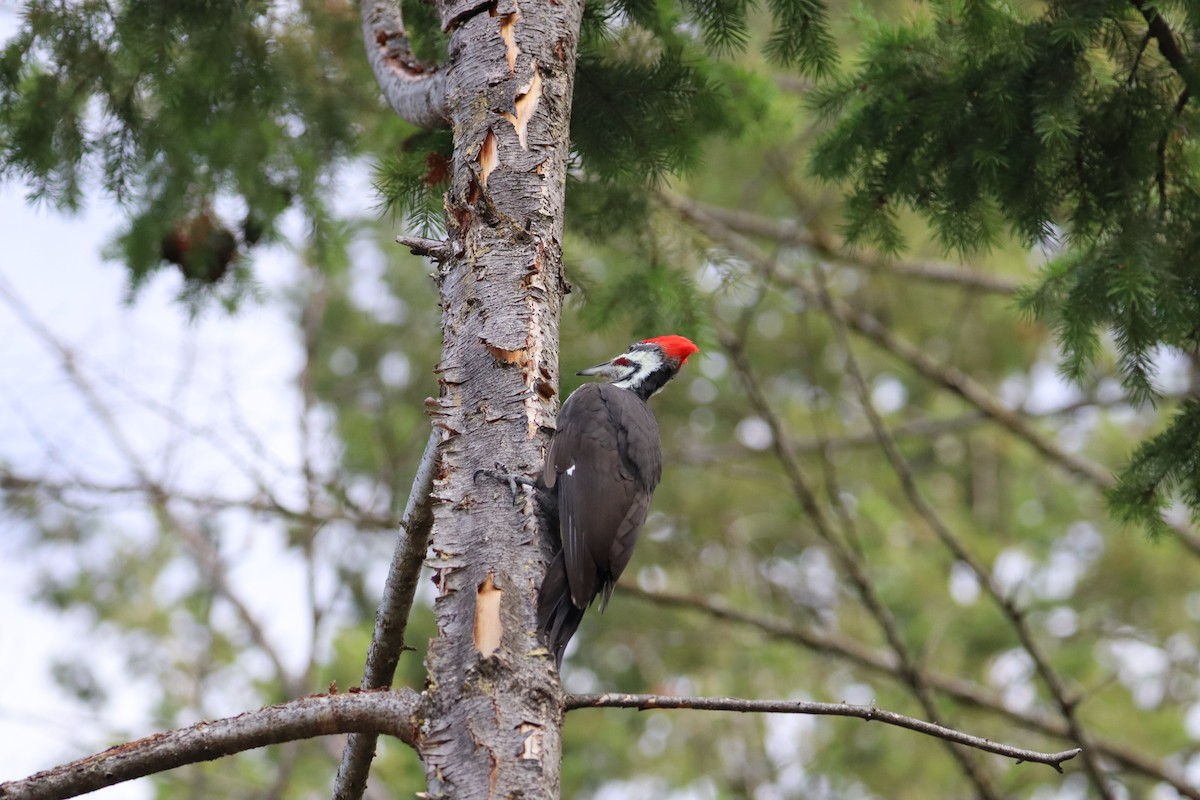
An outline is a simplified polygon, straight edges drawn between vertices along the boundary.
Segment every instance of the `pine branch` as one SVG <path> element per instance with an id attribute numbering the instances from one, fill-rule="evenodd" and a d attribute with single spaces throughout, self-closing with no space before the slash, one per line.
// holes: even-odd
<path id="1" fill-rule="evenodd" d="M 1016 759 L 1017 763 L 1030 762 L 1049 765 L 1061 774 L 1063 770 L 1061 764 L 1080 754 L 1080 748 L 1054 753 L 1044 753 L 994 742 L 947 727 L 869 705 L 865 706 L 840 703 L 673 696 L 607 693 L 603 694 L 571 694 L 564 698 L 565 710 L 611 707 L 643 710 L 662 709 L 686 709 L 751 713 L 784 713 L 852 717 L 901 727 L 958 744 Z"/>
<path id="2" fill-rule="evenodd" d="M 406 534 L 395 549 L 380 605 L 361 683 L 361 689 L 371 690 L 390 686 L 401 654 L 405 645 L 405 634 L 421 569 L 426 555 L 432 523 L 432 484 L 438 461 L 439 434 L 436 430 L 431 433 L 413 481 L 403 518 L 402 527 Z M 333 793 L 334 800 L 358 800 L 363 794 L 371 762 L 375 754 L 376 733 L 365 732 L 351 734 L 343 751 Z"/>
<path id="3" fill-rule="evenodd" d="M 362 30 L 367 56 L 382 92 L 389 105 L 400 117 L 413 124 L 425 128 L 445 127 L 448 123 L 449 113 L 446 100 L 445 71 L 430 67 L 422 63 L 414 56 L 404 25 L 399 3 L 395 0 L 361 0 Z"/>
<path id="4" fill-rule="evenodd" d="M 985 387 L 960 370 L 940 364 L 919 347 L 892 332 L 878 320 L 840 300 L 830 298 L 824 303 L 811 281 L 781 273 L 773 259 L 754 243 L 710 215 L 697 205 L 685 201 L 674 205 L 675 210 L 698 229 L 754 266 L 769 280 L 798 290 L 807 302 L 842 320 L 851 329 L 893 355 L 931 382 L 955 394 L 981 411 L 992 420 L 1026 442 L 1051 462 L 1104 491 L 1111 489 L 1116 482 L 1109 470 L 1090 460 L 1069 452 L 1052 439 L 1039 432 L 1024 415 L 1007 407 Z M 1192 554 L 1200 556 L 1200 536 L 1185 524 L 1170 522 L 1170 526 L 1179 540 Z"/>
<path id="5" fill-rule="evenodd" d="M 1129 0 L 1146 20 L 1149 33 L 1154 38 L 1163 57 L 1182 79 L 1190 94 L 1200 94 L 1200 75 L 1184 54 L 1174 33 L 1156 5 L 1143 0 Z"/>
<path id="6" fill-rule="evenodd" d="M 0 783 L 0 797 L 4 800 L 60 800 L 186 765 L 207 761 L 265 746 L 334 734 L 359 733 L 387 734 L 415 747 L 421 733 L 416 715 L 421 696 L 407 689 L 400 692 L 385 691 L 316 695 L 210 722 L 200 722 L 192 726 L 122 744 L 86 758 L 47 770 L 20 780 Z"/>

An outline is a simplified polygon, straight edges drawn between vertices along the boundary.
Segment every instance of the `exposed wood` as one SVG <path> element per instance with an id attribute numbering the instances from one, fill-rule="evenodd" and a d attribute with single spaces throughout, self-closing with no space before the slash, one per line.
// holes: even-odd
<path id="1" fill-rule="evenodd" d="M 501 797 L 548 798 L 559 796 L 561 697 L 554 663 L 536 635 L 535 601 L 547 555 L 530 502 L 515 502 L 506 486 L 472 480 L 477 469 L 493 469 L 530 474 L 538 470 L 556 415 L 559 321 L 565 282 L 562 272 L 562 221 L 571 97 L 582 0 L 522 5 L 506 0 L 486 4 L 443 0 L 439 5 L 454 67 L 447 74 L 447 98 L 456 143 L 446 199 L 451 258 L 443 262 L 437 275 L 443 311 L 443 351 L 437 369 L 441 393 L 426 405 L 442 438 L 441 467 L 434 481 L 434 521 L 430 561 L 438 594 L 434 608 L 439 632 L 428 652 L 427 729 L 420 748 L 431 797 L 478 798 Z"/>

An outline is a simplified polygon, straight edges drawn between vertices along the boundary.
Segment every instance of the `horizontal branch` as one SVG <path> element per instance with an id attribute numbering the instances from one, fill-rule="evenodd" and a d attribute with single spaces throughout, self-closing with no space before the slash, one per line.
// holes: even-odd
<path id="1" fill-rule="evenodd" d="M 0 466 L 0 491 L 37 493 L 68 505 L 94 510 L 95 504 L 84 504 L 79 497 L 100 498 L 108 496 L 145 495 L 151 503 L 158 501 L 175 502 L 206 510 L 219 511 L 238 509 L 263 514 L 275 514 L 288 519 L 309 524 L 323 524 L 333 520 L 345 520 L 359 527 L 386 530 L 396 528 L 400 523 L 399 519 L 382 514 L 363 513 L 325 505 L 304 509 L 290 508 L 272 497 L 259 496 L 235 498 L 190 493 L 156 484 L 148 486 L 141 483 L 104 483 L 78 478 L 59 480 L 33 475 L 21 475 Z"/>
<path id="2" fill-rule="evenodd" d="M 269 745 L 327 735 L 357 732 L 385 733 L 415 747 L 420 732 L 415 718 L 420 696 L 411 690 L 315 695 L 212 722 L 201 722 L 187 728 L 152 735 L 19 780 L 0 783 L 0 800 L 56 800 L 73 797 L 109 786 L 191 764 L 210 760 Z"/>
<path id="3" fill-rule="evenodd" d="M 405 30 L 398 0 L 361 0 L 362 31 L 368 59 L 381 90 L 390 107 L 402 118 L 415 125 L 425 128 L 447 127 L 449 115 L 447 105 L 445 71 L 430 67 L 419 61 L 412 52 L 409 38 Z"/>
<path id="4" fill-rule="evenodd" d="M 990 419 L 983 411 L 975 410 L 951 417 L 935 417 L 911 420 L 896 424 L 890 431 L 893 438 L 932 438 L 948 433 L 957 433 L 989 423 Z M 793 439 L 793 448 L 800 453 L 848 450 L 858 448 L 874 448 L 879 446 L 879 439 L 875 432 L 867 430 L 823 437 L 799 436 Z M 744 446 L 734 445 L 702 447 L 685 445 L 680 452 L 675 454 L 670 462 L 697 465 L 713 463 L 727 463 L 747 453 Z M 1048 409 L 1033 411 L 1022 408 L 1014 411 L 1030 419 L 1043 419 L 1067 416 L 1086 409 L 1105 409 L 1128 404 L 1128 398 L 1121 396 L 1109 399 L 1089 398 Z M 1185 395 L 1168 393 L 1163 398 L 1168 401 L 1184 399 Z"/>
<path id="5" fill-rule="evenodd" d="M 427 257 L 439 262 L 447 261 L 452 255 L 450 243 L 443 240 L 436 240 L 423 237 L 400 235 L 395 238 L 397 243 L 409 249 L 412 254 Z"/>
<path id="6" fill-rule="evenodd" d="M 607 694 L 567 695 L 564 700 L 567 711 L 585 708 L 618 707 L 643 710 L 660 709 L 687 709 L 752 713 L 784 713 L 852 717 L 870 721 L 878 721 L 984 751 L 1016 759 L 1017 763 L 1030 762 L 1047 764 L 1062 774 L 1062 763 L 1075 757 L 1081 752 L 1080 748 L 1054 753 L 1045 753 L 1001 744 L 940 725 L 881 709 L 873 705 L 865 706 L 842 703 L 828 703 L 804 701 L 752 700 L 733 698 L 690 697 L 605 693 Z"/>
<path id="7" fill-rule="evenodd" d="M 665 607 L 692 610 L 716 619 L 752 628 L 772 639 L 793 644 L 830 657 L 837 658 L 892 679 L 903 681 L 898 660 L 894 653 L 868 646 L 851 637 L 827 630 L 797 626 L 792 623 L 734 608 L 715 596 L 694 596 L 658 591 L 646 591 L 627 581 L 618 584 L 618 593 Z M 1061 718 L 1038 709 L 1018 710 L 1006 704 L 1000 695 L 964 678 L 943 674 L 925 666 L 922 672 L 924 681 L 933 689 L 966 706 L 999 715 L 1022 727 L 1050 736 L 1066 739 L 1071 734 Z M 1138 752 L 1125 743 L 1094 737 L 1090 742 L 1092 751 L 1150 779 L 1168 784 L 1183 797 L 1200 800 L 1200 790 L 1189 784 L 1183 775 L 1144 753 Z"/>

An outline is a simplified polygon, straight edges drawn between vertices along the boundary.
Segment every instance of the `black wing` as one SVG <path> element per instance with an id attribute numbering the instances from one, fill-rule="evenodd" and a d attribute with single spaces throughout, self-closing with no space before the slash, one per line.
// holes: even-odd
<path id="1" fill-rule="evenodd" d="M 615 582 L 628 563 L 649 506 L 651 496 L 660 479 L 662 464 L 658 425 L 646 402 L 630 391 L 602 383 L 584 385 L 569 397 L 558 417 L 558 428 L 548 450 L 543 480 L 549 488 L 556 489 L 563 550 L 563 560 L 572 605 L 583 610 L 603 590 L 606 602 Z"/>

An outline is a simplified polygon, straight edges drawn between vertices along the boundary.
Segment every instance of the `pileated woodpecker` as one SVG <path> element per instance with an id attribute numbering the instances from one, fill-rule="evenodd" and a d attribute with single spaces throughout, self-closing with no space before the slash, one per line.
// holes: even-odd
<path id="1" fill-rule="evenodd" d="M 624 353 L 603 364 L 580 371 L 578 375 L 603 377 L 607 382 L 585 384 L 569 396 L 559 412 L 556 431 L 547 451 L 543 472 L 535 484 L 541 509 L 552 529 L 560 532 L 561 548 L 551 562 L 539 592 L 538 609 L 539 627 L 558 663 L 590 604 L 600 595 L 602 611 L 630 558 L 663 467 L 658 425 L 646 401 L 671 379 L 698 347 L 684 336 L 668 335 L 636 342 Z"/>

